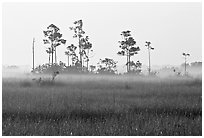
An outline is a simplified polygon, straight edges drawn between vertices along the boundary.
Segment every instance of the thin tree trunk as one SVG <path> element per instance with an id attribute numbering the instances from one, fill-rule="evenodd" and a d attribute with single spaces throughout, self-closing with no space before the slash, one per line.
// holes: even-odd
<path id="1" fill-rule="evenodd" d="M 88 48 L 87 57 L 87 70 L 88 72 L 88 68 L 89 56 L 89 50 Z"/>
<path id="2" fill-rule="evenodd" d="M 50 52 L 49 54 L 49 67 L 50 65 Z"/>
<path id="3" fill-rule="evenodd" d="M 127 56 L 127 73 L 129 72 L 128 63 L 129 65 L 128 60 L 128 53 Z"/>
<path id="4" fill-rule="evenodd" d="M 51 54 L 52 58 L 52 66 L 53 64 L 53 54 L 54 50 L 52 46 L 52 56 Z"/>
<path id="5" fill-rule="evenodd" d="M 68 68 L 69 66 L 69 54 L 68 56 Z"/>
<path id="6" fill-rule="evenodd" d="M 151 71 L 150 58 L 150 48 L 148 48 L 149 58 L 149 76 Z"/>
<path id="7" fill-rule="evenodd" d="M 57 64 L 57 59 L 56 50 L 56 46 L 55 48 L 55 64 Z"/>
<path id="8" fill-rule="evenodd" d="M 80 37 L 79 40 L 79 52 L 80 58 L 81 70 L 82 68 L 82 59 L 81 50 L 80 41 Z"/>
<path id="9" fill-rule="evenodd" d="M 84 59 L 82 59 L 82 70 L 84 66 Z"/>
<path id="10" fill-rule="evenodd" d="M 185 69 L 185 76 L 186 74 L 186 55 L 185 58 L 185 67 L 184 65 Z"/>
<path id="11" fill-rule="evenodd" d="M 34 70 L 34 45 L 35 39 L 33 37 L 33 72 Z"/>
<path id="12" fill-rule="evenodd" d="M 88 62 L 89 62 L 87 58 L 87 72 L 88 70 Z"/>
<path id="13" fill-rule="evenodd" d="M 128 63 L 129 67 L 129 72 L 130 70 L 130 53 L 129 56 L 129 65 Z"/>
<path id="14" fill-rule="evenodd" d="M 72 57 L 72 67 L 74 63 L 73 64 L 74 60 L 73 62 L 74 58 L 73 60 L 73 54 Z"/>

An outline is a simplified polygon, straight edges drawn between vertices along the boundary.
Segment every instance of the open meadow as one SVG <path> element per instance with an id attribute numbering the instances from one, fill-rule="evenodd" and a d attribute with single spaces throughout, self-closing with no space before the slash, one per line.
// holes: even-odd
<path id="1" fill-rule="evenodd" d="M 45 75 L 41 84 L 36 83 L 31 79 L 38 76 L 26 75 L 28 76 L 10 77 L 3 77 L 2 82 L 2 135 L 107 135 L 182 135 L 202 135 L 202 80 L 193 78 L 150 78 L 120 75 L 107 76 L 103 75 L 58 75 L 54 83 L 50 82 Z"/>

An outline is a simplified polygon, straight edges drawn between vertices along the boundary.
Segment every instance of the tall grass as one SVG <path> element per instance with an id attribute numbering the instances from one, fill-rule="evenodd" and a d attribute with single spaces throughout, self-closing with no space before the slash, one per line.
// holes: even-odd
<path id="1" fill-rule="evenodd" d="M 66 75 L 62 76 L 58 76 L 54 83 L 50 82 L 47 76 L 43 77 L 44 83 L 40 86 L 32 81 L 33 76 L 18 78 L 3 78 L 2 99 L 2 111 L 3 115 L 2 130 L 3 135 L 202 135 L 202 85 L 201 80 L 177 78 L 166 79 L 152 78 L 143 78 L 127 76 L 109 76 Z"/>

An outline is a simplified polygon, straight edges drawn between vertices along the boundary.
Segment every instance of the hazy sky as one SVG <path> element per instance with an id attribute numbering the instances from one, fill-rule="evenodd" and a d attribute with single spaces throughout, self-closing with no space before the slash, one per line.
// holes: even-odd
<path id="1" fill-rule="evenodd" d="M 34 36 L 36 40 L 35 47 L 36 53 L 35 64 L 37 65 L 48 62 L 48 55 L 45 51 L 48 46 L 43 44 L 43 32 L 49 24 L 54 24 L 60 28 L 63 38 L 67 40 L 67 44 L 59 46 L 57 50 L 58 61 L 62 61 L 67 63 L 67 58 L 64 53 L 66 47 L 72 43 L 77 44 L 76 40 L 72 37 L 74 33 L 68 29 L 73 26 L 73 22 L 82 18 L 84 26 L 83 27 L 93 45 L 94 57 L 90 59 L 90 64 L 96 65 L 100 58 L 110 57 L 117 61 L 119 65 L 125 64 L 127 58 L 116 55 L 116 53 L 120 50 L 118 41 L 121 40 L 120 32 L 127 30 L 130 30 L 137 43 L 141 50 L 138 55 L 131 58 L 135 61 L 139 60 L 144 64 L 148 65 L 148 59 L 147 50 L 145 46 L 145 41 L 151 41 L 152 45 L 155 49 L 151 54 L 152 65 L 180 65 L 184 60 L 181 53 L 186 52 L 190 54 L 189 62 L 198 61 L 202 61 L 202 3 L 155 3 L 157 2 L 151 3 L 132 3 L 128 2 L 118 3 L 93 3 L 88 2 L 84 3 L 4 3 L 3 6 L 2 27 L 3 31 L 2 36 L 3 44 L 2 53 L 2 65 L 32 65 L 32 40 Z"/>

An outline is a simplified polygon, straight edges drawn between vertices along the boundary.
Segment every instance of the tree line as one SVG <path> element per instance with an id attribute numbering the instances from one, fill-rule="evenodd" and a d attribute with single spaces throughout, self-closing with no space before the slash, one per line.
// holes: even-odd
<path id="1" fill-rule="evenodd" d="M 67 44 L 67 40 L 63 39 L 62 35 L 59 28 L 55 24 L 50 24 L 43 32 L 45 38 L 43 40 L 44 44 L 49 45 L 45 52 L 49 55 L 48 63 L 41 65 L 37 66 L 32 72 L 44 72 L 48 70 L 52 70 L 52 68 L 56 68 L 59 70 L 70 72 L 85 73 L 85 72 L 94 73 L 92 72 L 103 74 L 115 74 L 117 71 L 117 62 L 110 58 L 100 59 L 97 65 L 97 71 L 95 65 L 89 65 L 90 58 L 93 57 L 93 46 L 89 39 L 89 36 L 85 32 L 83 28 L 83 20 L 78 20 L 73 22 L 73 26 L 68 29 L 73 32 L 73 38 L 77 40 L 77 44 L 71 44 L 66 47 L 66 51 L 64 53 L 67 58 L 67 65 L 61 61 L 60 61 L 58 65 L 57 58 L 57 47 L 63 45 Z M 126 73 L 137 74 L 137 75 L 141 74 L 141 68 L 142 64 L 139 60 L 135 61 L 131 60 L 132 57 L 140 53 L 140 48 L 137 44 L 136 41 L 131 34 L 131 31 L 127 30 L 128 31 L 122 31 L 120 35 L 122 40 L 118 41 L 120 50 L 117 53 L 117 55 L 122 56 L 126 58 L 126 64 L 125 62 L 126 69 Z M 151 42 L 145 41 L 148 52 L 149 57 L 148 58 L 149 64 L 148 69 L 149 75 L 155 75 L 155 73 L 151 71 L 150 54 L 151 50 L 155 49 L 151 46 Z M 187 53 L 181 53 L 185 57 L 185 61 L 184 65 L 185 69 L 185 74 L 187 74 L 187 56 L 191 55 Z M 78 53 L 76 52 L 78 48 Z"/>
<path id="2" fill-rule="evenodd" d="M 74 22 L 72 27 L 69 27 L 69 30 L 73 32 L 73 39 L 77 39 L 78 43 L 76 44 L 71 44 L 66 47 L 66 51 L 64 53 L 66 57 L 67 55 L 67 62 L 66 64 L 60 61 L 58 65 L 57 58 L 57 47 L 63 45 L 67 44 L 67 40 L 63 39 L 63 36 L 61 32 L 60 34 L 60 29 L 56 25 L 52 24 L 49 25 L 43 32 L 45 38 L 43 40 L 44 44 L 49 46 L 46 50 L 47 55 L 48 53 L 48 63 L 41 65 L 37 66 L 34 71 L 45 71 L 49 69 L 57 66 L 61 68 L 61 70 L 69 71 L 86 72 L 95 72 L 103 74 L 101 73 L 115 74 L 117 71 L 117 61 L 112 60 L 114 59 L 108 58 L 100 59 L 98 63 L 97 62 L 97 71 L 94 70 L 96 70 L 96 66 L 92 65 L 89 65 L 90 58 L 93 56 L 93 46 L 89 39 L 89 37 L 85 32 L 83 28 L 83 22 L 82 20 L 78 20 Z M 131 58 L 139 53 L 140 49 L 135 40 L 131 34 L 131 31 L 127 30 L 128 31 L 122 31 L 121 34 L 122 40 L 118 41 L 120 50 L 116 53 L 120 56 L 122 56 L 126 57 L 126 61 L 125 66 L 126 64 L 127 70 L 126 68 L 127 73 L 131 73 L 140 74 L 141 72 L 141 68 L 142 64 L 139 60 L 135 62 L 135 61 L 131 60 Z M 146 41 L 149 52 L 154 49 L 150 46 L 151 43 Z M 150 71 L 150 58 L 149 60 L 149 73 Z M 77 54 L 77 48 L 79 52 Z"/>

